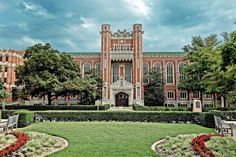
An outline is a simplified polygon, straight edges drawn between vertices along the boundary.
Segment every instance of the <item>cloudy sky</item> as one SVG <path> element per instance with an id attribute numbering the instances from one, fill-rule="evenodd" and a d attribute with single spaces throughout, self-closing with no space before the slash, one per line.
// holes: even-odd
<path id="1" fill-rule="evenodd" d="M 231 32 L 236 29 L 236 4 L 236 0 L 0 0 L 0 49 L 7 48 L 18 49 L 24 49 L 36 43 L 51 43 L 53 47 L 61 51 L 74 52 L 93 51 L 100 52 L 100 36 L 99 32 L 102 24 L 107 23 L 111 25 L 112 32 L 118 29 L 131 31 L 133 23 L 142 23 L 144 31 L 143 39 L 144 45 L 144 51 L 180 51 L 183 46 L 191 41 L 191 37 L 197 35 L 206 36 L 210 34 L 220 34 L 223 32 Z"/>

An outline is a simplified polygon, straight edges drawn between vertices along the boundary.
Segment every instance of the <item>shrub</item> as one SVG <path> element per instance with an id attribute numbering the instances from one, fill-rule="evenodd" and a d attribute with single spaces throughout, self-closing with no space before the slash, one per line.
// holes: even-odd
<path id="1" fill-rule="evenodd" d="M 188 107 L 173 107 L 169 108 L 171 107 L 158 106 L 154 107 L 144 106 L 136 104 L 133 104 L 132 106 L 134 110 L 139 111 L 192 111 L 192 108 Z"/>
<path id="2" fill-rule="evenodd" d="M 35 115 L 42 117 L 44 120 L 48 120 L 53 121 L 53 120 L 58 121 L 122 121 L 143 122 L 165 122 L 169 123 L 174 122 L 182 122 L 180 123 L 189 122 L 193 122 L 194 118 L 194 117 L 198 115 L 197 113 L 185 112 L 118 112 L 120 111 L 112 112 L 67 112 L 63 111 L 65 112 L 35 112 Z"/>
<path id="3" fill-rule="evenodd" d="M 109 104 L 105 104 L 105 105 L 98 106 L 92 105 L 69 105 L 71 106 L 63 105 L 56 105 L 58 106 L 50 105 L 7 105 L 6 108 L 7 110 L 11 110 L 24 109 L 32 111 L 49 110 L 97 110 L 99 106 L 99 110 L 106 110 L 110 108 L 110 105 Z"/>
<path id="4" fill-rule="evenodd" d="M 30 125 L 33 121 L 34 117 L 34 113 L 30 111 L 18 110 L 20 111 L 9 110 L 6 110 L 2 111 L 2 117 L 3 119 L 7 119 L 9 115 L 12 116 L 16 114 L 19 114 L 18 125 L 18 127 L 24 127 Z"/>

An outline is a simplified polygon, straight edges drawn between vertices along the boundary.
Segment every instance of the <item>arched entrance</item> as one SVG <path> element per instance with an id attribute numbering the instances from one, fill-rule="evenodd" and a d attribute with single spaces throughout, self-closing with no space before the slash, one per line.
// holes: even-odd
<path id="1" fill-rule="evenodd" d="M 120 92 L 116 94 L 115 97 L 115 106 L 118 107 L 128 107 L 129 99 L 129 95 L 123 92 Z"/>

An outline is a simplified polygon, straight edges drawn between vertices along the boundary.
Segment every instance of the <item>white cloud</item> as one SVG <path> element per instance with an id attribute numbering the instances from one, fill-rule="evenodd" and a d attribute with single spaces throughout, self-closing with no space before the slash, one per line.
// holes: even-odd
<path id="1" fill-rule="evenodd" d="M 84 28 L 91 28 L 96 26 L 96 23 L 91 19 L 83 17 L 81 17 L 80 20 L 82 21 L 81 26 Z"/>
<path id="2" fill-rule="evenodd" d="M 6 8 L 4 4 L 0 2 L 0 11 L 4 10 Z"/>
<path id="3" fill-rule="evenodd" d="M 68 12 L 64 15 L 68 18 L 70 18 L 74 16 L 76 14 L 73 12 Z"/>
<path id="4" fill-rule="evenodd" d="M 28 28 L 28 24 L 26 23 L 18 23 L 18 27 L 23 30 L 27 30 Z"/>
<path id="5" fill-rule="evenodd" d="M 1 24 L 0 25 L 0 29 L 4 29 L 6 26 L 7 25 Z"/>
<path id="6" fill-rule="evenodd" d="M 53 14 L 49 13 L 46 9 L 39 5 L 32 3 L 28 3 L 24 1 L 22 3 L 24 7 L 24 11 L 29 12 L 30 12 L 34 15 L 44 17 L 49 19 L 54 17 Z"/>
<path id="7" fill-rule="evenodd" d="M 65 39 L 64 41 L 67 45 L 68 43 L 68 45 L 72 51 L 77 51 L 78 50 L 78 46 L 72 41 L 69 39 Z"/>
<path id="8" fill-rule="evenodd" d="M 24 37 L 20 37 L 22 38 L 18 41 L 17 42 L 20 46 L 22 44 L 28 46 L 31 45 L 29 46 L 39 43 L 45 44 L 44 43 L 42 40 L 31 38 L 27 36 L 22 36 Z"/>
<path id="9" fill-rule="evenodd" d="M 151 7 L 152 3 L 149 2 L 151 1 L 145 0 L 124 0 L 125 5 L 130 11 L 132 13 L 135 15 L 143 17 L 150 18 L 151 12 Z"/>

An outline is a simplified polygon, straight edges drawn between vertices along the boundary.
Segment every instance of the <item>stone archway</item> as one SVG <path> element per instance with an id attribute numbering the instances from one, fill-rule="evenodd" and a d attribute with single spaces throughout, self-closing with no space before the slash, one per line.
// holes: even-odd
<path id="1" fill-rule="evenodd" d="M 128 107 L 129 103 L 129 95 L 123 92 L 118 92 L 120 93 L 115 94 L 115 106 L 118 107 Z"/>

